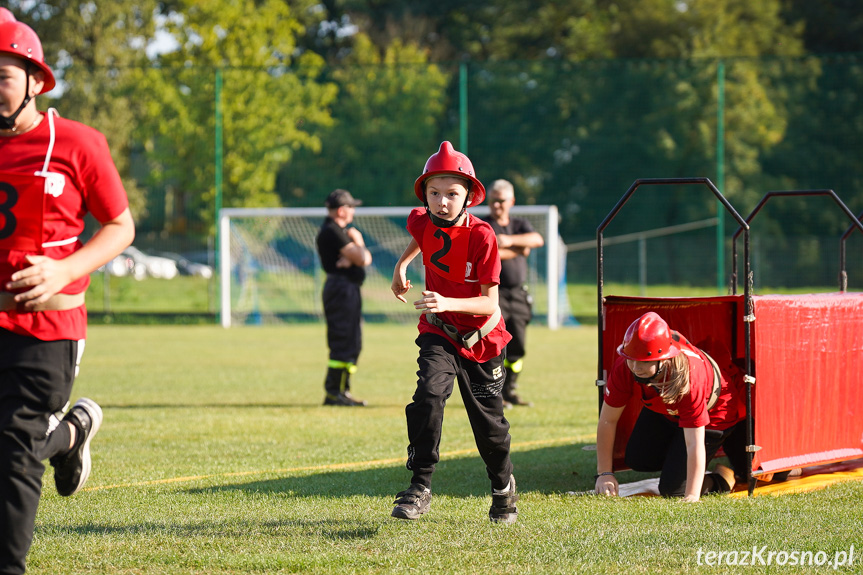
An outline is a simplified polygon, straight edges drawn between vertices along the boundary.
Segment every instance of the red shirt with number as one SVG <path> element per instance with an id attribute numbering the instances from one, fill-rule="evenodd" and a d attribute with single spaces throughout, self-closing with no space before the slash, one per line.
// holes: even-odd
<path id="1" fill-rule="evenodd" d="M 6 291 L 5 286 L 14 272 L 29 266 L 25 258 L 27 254 L 40 254 L 56 259 L 63 259 L 84 246 L 78 236 L 84 231 L 84 217 L 89 212 L 100 224 L 115 219 L 129 206 L 127 196 L 103 135 L 94 129 L 74 121 L 63 119 L 54 114 L 52 119 L 44 115 L 42 122 L 31 131 L 12 137 L 0 137 L 0 237 L 0 291 Z M 78 340 L 86 338 L 86 309 L 83 305 L 72 310 L 32 312 L 0 311 L 0 328 L 47 341 L 65 339 Z M 76 294 L 84 292 L 90 283 L 86 275 L 62 288 L 61 293 Z M 42 214 L 37 213 L 41 204 Z"/>
<path id="2" fill-rule="evenodd" d="M 426 274 L 426 290 L 435 292 L 445 297 L 458 298 L 470 298 L 481 296 L 481 285 L 488 284 L 499 285 L 501 265 L 494 231 L 489 224 L 468 213 L 465 225 L 440 229 L 431 222 L 424 208 L 414 208 L 408 218 L 407 229 L 422 251 Z M 459 355 L 474 362 L 483 363 L 500 355 L 511 338 L 501 317 L 494 329 L 469 349 L 455 342 Z M 481 327 L 489 320 L 489 316 L 447 312 L 436 314 L 442 322 L 455 326 L 460 334 L 464 335 Z M 450 339 L 443 330 L 430 324 L 423 313 L 418 324 L 419 333 L 435 333 Z"/>
<path id="3" fill-rule="evenodd" d="M 604 400 L 610 407 L 624 407 L 634 395 L 641 398 L 643 406 L 676 422 L 683 428 L 705 427 L 714 430 L 725 430 L 745 418 L 745 399 L 742 394 L 742 374 L 724 354 L 715 353 L 713 358 L 720 368 L 720 379 L 721 385 L 719 397 L 713 408 L 708 411 L 707 406 L 713 389 L 714 371 L 703 351 L 682 338 L 678 343 L 689 363 L 690 371 L 690 392 L 673 404 L 665 404 L 654 387 L 636 381 L 624 358 L 619 356 L 615 360 L 604 391 Z"/>

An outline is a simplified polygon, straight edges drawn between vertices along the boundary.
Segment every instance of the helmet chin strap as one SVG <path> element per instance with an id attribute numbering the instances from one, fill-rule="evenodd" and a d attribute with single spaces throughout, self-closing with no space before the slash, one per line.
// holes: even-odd
<path id="1" fill-rule="evenodd" d="M 29 93 L 29 80 L 30 76 L 29 71 L 29 64 L 26 69 L 26 73 L 27 81 L 26 79 L 25 97 L 23 101 L 16 111 L 11 116 L 7 117 L 0 115 L 0 129 L 7 130 L 15 130 L 15 125 L 20 114 L 28 104 L 32 98 Z"/>
<path id="2" fill-rule="evenodd" d="M 448 228 L 454 226 L 459 220 L 460 222 L 461 217 L 465 212 L 466 208 L 463 206 L 460 212 L 457 217 L 452 220 L 446 220 L 437 216 L 433 214 L 426 202 L 426 212 L 432 223 L 436 226 L 440 228 Z"/>

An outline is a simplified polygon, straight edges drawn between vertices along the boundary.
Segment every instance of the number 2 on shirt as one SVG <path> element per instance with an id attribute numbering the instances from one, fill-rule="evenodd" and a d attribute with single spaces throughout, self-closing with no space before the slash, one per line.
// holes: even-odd
<path id="1" fill-rule="evenodd" d="M 425 230 L 422 249 L 423 253 L 423 262 L 427 269 L 446 279 L 459 283 L 465 283 L 467 264 L 467 257 L 470 234 L 470 228 L 462 227 L 456 227 L 444 229 L 429 224 Z"/>

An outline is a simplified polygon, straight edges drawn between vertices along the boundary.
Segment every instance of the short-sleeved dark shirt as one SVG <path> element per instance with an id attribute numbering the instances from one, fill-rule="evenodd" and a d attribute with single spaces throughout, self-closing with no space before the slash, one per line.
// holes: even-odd
<path id="1" fill-rule="evenodd" d="M 527 281 L 527 258 L 522 255 L 501 261 L 500 288 L 513 288 L 523 286 Z M 490 216 L 485 219 L 492 227 L 496 235 L 518 235 L 536 232 L 528 220 L 521 218 L 510 218 L 508 226 L 502 226 L 496 222 Z"/>
<path id="2" fill-rule="evenodd" d="M 339 226 L 330 216 L 324 220 L 316 239 L 316 243 L 322 267 L 326 273 L 343 276 L 355 283 L 362 284 L 365 278 L 365 271 L 364 267 L 352 265 L 346 268 L 337 268 L 336 263 L 340 256 L 340 249 L 352 242 L 344 228 Z"/>

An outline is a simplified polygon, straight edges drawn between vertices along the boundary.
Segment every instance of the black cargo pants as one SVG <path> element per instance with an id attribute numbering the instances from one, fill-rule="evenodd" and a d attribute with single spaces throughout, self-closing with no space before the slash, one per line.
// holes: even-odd
<path id="1" fill-rule="evenodd" d="M 426 333 L 419 336 L 416 341 L 419 347 L 417 387 L 412 401 L 406 408 L 409 443 L 407 468 L 413 472 L 412 482 L 431 488 L 431 477 L 439 458 L 439 450 L 445 405 L 452 392 L 456 379 L 467 412 L 477 447 L 486 467 L 493 489 L 504 489 L 508 485 L 513 468 L 510 458 L 509 422 L 505 419 L 501 392 L 505 377 L 503 365 L 506 353 L 484 363 L 476 363 L 460 356 L 451 340 L 441 335 Z"/>

